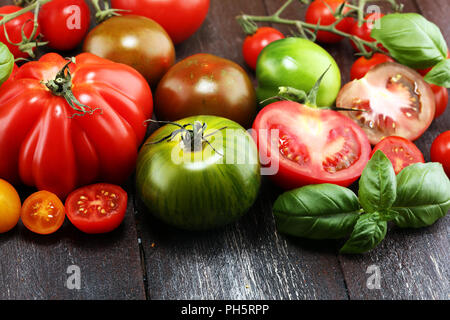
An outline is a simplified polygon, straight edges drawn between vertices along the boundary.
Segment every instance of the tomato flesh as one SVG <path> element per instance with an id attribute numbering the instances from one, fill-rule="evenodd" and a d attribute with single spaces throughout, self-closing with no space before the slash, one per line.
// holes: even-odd
<path id="1" fill-rule="evenodd" d="M 65 209 L 60 199 L 53 193 L 46 191 L 39 191 L 31 195 L 24 201 L 21 212 L 21 219 L 26 228 L 33 232 L 40 234 L 50 234 L 55 232 L 60 228 L 64 221 L 65 217 Z"/>
<path id="2" fill-rule="evenodd" d="M 269 157 L 271 167 L 276 161 L 279 165 L 279 169 L 271 178 L 278 184 L 287 189 L 294 188 L 313 183 L 332 183 L 347 186 L 354 182 L 360 175 L 369 158 L 371 148 L 366 136 L 362 130 L 352 121 L 339 113 L 331 110 L 316 109 L 290 101 L 284 101 L 271 104 L 262 109 L 255 120 L 253 127 L 261 158 Z M 262 134 L 264 130 L 268 130 L 267 138 Z"/>
<path id="3" fill-rule="evenodd" d="M 401 136 L 409 140 L 414 140 L 421 136 L 431 123 L 434 117 L 435 111 L 434 95 L 430 87 L 417 72 L 409 68 L 393 62 L 387 62 L 378 65 L 371 69 L 364 78 L 350 82 L 341 89 L 336 102 L 337 107 L 359 109 L 351 112 L 343 111 L 341 112 L 356 121 L 361 128 L 365 131 L 372 145 L 376 145 L 379 141 L 388 136 Z"/>
<path id="4" fill-rule="evenodd" d="M 109 184 L 102 183 L 80 188 L 71 193 L 68 197 L 65 204 L 68 217 L 74 226 L 83 232 L 92 234 L 97 233 L 104 233 L 109 232 L 117 228 L 123 220 L 125 215 L 127 204 L 127 194 L 123 189 L 118 186 Z"/>
<path id="5" fill-rule="evenodd" d="M 397 174 L 403 169 L 411 164 L 420 162 L 423 163 L 425 162 L 422 152 L 418 149 L 414 143 L 404 138 L 395 136 L 391 136 L 384 139 L 377 144 L 374 148 L 372 154 L 376 152 L 374 151 L 380 150 L 386 155 L 391 162 L 393 166 L 395 173 Z"/>

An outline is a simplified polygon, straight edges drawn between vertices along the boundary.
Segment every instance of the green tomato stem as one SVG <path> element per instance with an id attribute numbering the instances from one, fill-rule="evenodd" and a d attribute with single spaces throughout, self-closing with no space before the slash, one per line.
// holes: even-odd
<path id="1" fill-rule="evenodd" d="M 37 0 L 36 2 L 18 11 L 12 13 L 6 14 L 0 14 L 3 18 L 0 21 L 0 26 L 5 24 L 10 21 L 22 15 L 23 14 L 36 9 L 37 6 L 41 6 L 47 3 L 53 1 L 51 0 Z"/>

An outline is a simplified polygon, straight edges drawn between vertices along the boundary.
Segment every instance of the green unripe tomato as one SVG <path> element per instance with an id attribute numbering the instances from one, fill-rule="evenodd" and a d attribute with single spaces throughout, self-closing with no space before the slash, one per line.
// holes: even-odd
<path id="1" fill-rule="evenodd" d="M 256 69 L 256 76 L 258 81 L 257 94 L 258 102 L 278 95 L 278 87 L 283 86 L 291 87 L 305 91 L 307 93 L 311 90 L 318 79 L 326 70 L 330 66 L 320 85 L 317 97 L 317 106 L 322 107 L 328 107 L 333 105 L 339 92 L 341 85 L 341 76 L 339 68 L 336 62 L 330 54 L 323 48 L 311 41 L 302 38 L 290 37 L 291 38 L 281 39 L 271 43 L 263 49 L 258 58 Z"/>

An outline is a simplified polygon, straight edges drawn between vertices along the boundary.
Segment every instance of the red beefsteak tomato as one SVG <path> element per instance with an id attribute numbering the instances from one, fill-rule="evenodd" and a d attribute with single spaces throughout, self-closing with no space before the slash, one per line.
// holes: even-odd
<path id="1" fill-rule="evenodd" d="M 75 58 L 75 63 L 68 62 L 56 53 L 45 54 L 39 61 L 34 61 L 24 64 L 16 73 L 13 80 L 0 87 L 0 177 L 14 183 L 22 183 L 55 193 L 62 199 L 77 186 L 100 180 L 106 182 L 116 183 L 123 182 L 134 170 L 138 149 L 146 133 L 145 120 L 151 117 L 153 109 L 152 94 L 146 80 L 135 70 L 128 66 L 112 62 L 89 53 L 83 53 Z"/>

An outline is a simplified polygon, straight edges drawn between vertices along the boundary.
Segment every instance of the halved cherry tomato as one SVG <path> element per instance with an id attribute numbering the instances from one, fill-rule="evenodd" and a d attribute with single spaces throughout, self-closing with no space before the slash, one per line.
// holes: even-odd
<path id="1" fill-rule="evenodd" d="M 60 228 L 64 221 L 65 217 L 65 211 L 64 206 L 60 199 L 53 193 L 46 191 L 39 191 L 31 195 L 24 201 L 21 212 L 21 219 L 26 228 L 33 232 L 44 235 L 54 233 Z"/>
<path id="2" fill-rule="evenodd" d="M 375 66 L 382 63 L 387 62 L 394 62 L 394 60 L 388 56 L 380 53 L 376 53 L 369 59 L 362 56 L 355 61 L 352 66 L 350 72 L 350 76 L 351 80 L 363 78 L 367 73 L 371 69 Z"/>
<path id="3" fill-rule="evenodd" d="M 336 101 L 337 107 L 346 108 L 356 108 L 362 111 L 343 111 L 342 113 L 356 121 L 366 133 L 372 145 L 375 145 L 385 137 L 390 136 L 401 136 L 412 141 L 420 137 L 430 125 L 434 117 L 435 111 L 435 101 L 433 92 L 430 87 L 417 72 L 405 66 L 392 62 L 387 62 L 376 66 L 369 71 L 364 78 L 350 82 L 341 89 Z"/>
<path id="4" fill-rule="evenodd" d="M 354 23 L 350 31 L 351 34 L 360 38 L 361 39 L 371 42 L 375 42 L 376 40 L 375 39 L 371 37 L 371 32 L 375 26 L 376 20 L 381 19 L 384 15 L 385 14 L 375 12 L 366 16 L 365 17 L 365 21 L 367 21 L 362 24 L 362 26 L 358 26 L 357 22 Z M 355 50 L 359 52 L 358 48 L 352 40 L 351 44 Z M 370 47 L 365 46 L 366 50 L 371 51 Z M 381 48 L 383 48 L 382 44 L 377 45 Z"/>
<path id="5" fill-rule="evenodd" d="M 398 174 L 401 170 L 410 165 L 414 163 L 425 163 L 424 158 L 422 153 L 413 142 L 402 137 L 394 136 L 389 136 L 380 141 L 374 148 L 372 152 L 372 156 L 375 151 L 380 150 L 386 155 L 391 162 L 393 166 L 395 173 Z"/>
<path id="6" fill-rule="evenodd" d="M 447 107 L 448 103 L 448 89 L 444 87 L 441 87 L 433 84 L 429 84 L 435 96 L 436 110 L 435 115 L 435 119 L 442 115 L 445 111 Z"/>
<path id="7" fill-rule="evenodd" d="M 261 27 L 252 35 L 247 36 L 243 42 L 242 51 L 244 59 L 247 64 L 251 69 L 255 70 L 258 57 L 263 48 L 267 46 L 271 42 L 284 38 L 284 36 L 281 32 L 276 29 L 269 27 Z"/>
<path id="8" fill-rule="evenodd" d="M 450 130 L 449 130 L 442 133 L 436 137 L 432 144 L 430 152 L 431 161 L 438 162 L 442 164 L 445 172 L 450 178 Z"/>
<path id="9" fill-rule="evenodd" d="M 343 0 L 314 0 L 308 7 L 305 16 L 305 22 L 316 25 L 320 22 L 320 25 L 325 26 L 333 24 L 336 20 L 335 13 L 345 1 Z M 325 43 L 336 43 L 342 40 L 344 38 L 342 36 L 326 31 L 317 31 L 317 41 Z M 336 25 L 336 29 L 337 29 L 346 33 L 349 33 L 354 23 L 354 19 L 350 17 L 346 17 Z M 347 6 L 343 10 L 344 15 L 350 10 Z"/>
<path id="10" fill-rule="evenodd" d="M 83 232 L 90 234 L 106 233 L 114 230 L 121 224 L 124 218 L 127 206 L 128 195 L 120 186 L 103 183 L 99 183 L 93 185 L 82 187 L 72 192 L 66 200 L 65 205 L 68 218 L 76 228 Z"/>
<path id="11" fill-rule="evenodd" d="M 262 109 L 257 116 L 253 125 L 253 133 L 258 146 L 263 165 L 266 159 L 270 159 L 270 166 L 276 168 L 278 163 L 279 169 L 271 178 L 279 185 L 287 189 L 291 189 L 309 184 L 330 183 L 347 186 L 359 178 L 369 159 L 371 149 L 368 139 L 362 130 L 350 119 L 335 111 L 313 108 L 291 101 L 279 101 L 271 104 Z"/>

